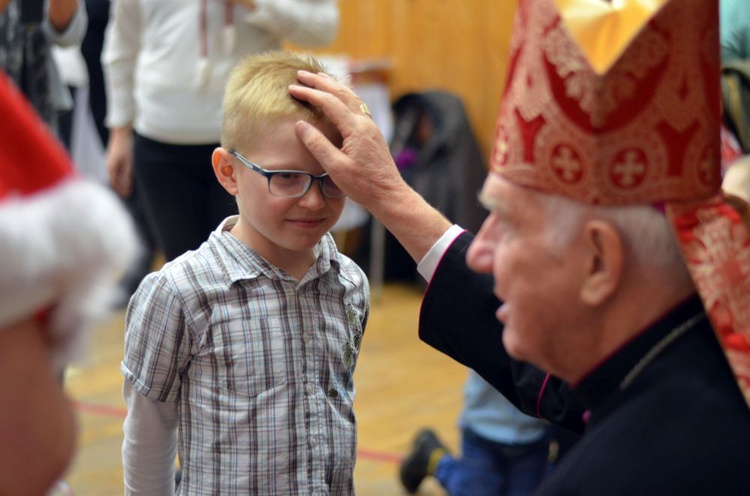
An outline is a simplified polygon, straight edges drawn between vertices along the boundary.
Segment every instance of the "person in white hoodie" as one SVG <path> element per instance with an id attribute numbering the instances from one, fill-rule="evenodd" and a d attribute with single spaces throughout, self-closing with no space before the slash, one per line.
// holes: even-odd
<path id="1" fill-rule="evenodd" d="M 333 41 L 338 31 L 339 12 L 336 0 L 114 0 L 106 35 L 103 58 L 108 104 L 106 124 L 111 130 L 107 153 L 107 167 L 111 185 L 121 196 L 128 197 L 136 186 L 144 201 L 147 217 L 152 224 L 166 259 L 171 260 L 188 250 L 197 248 L 224 218 L 237 212 L 235 202 L 214 179 L 210 155 L 219 144 L 222 116 L 221 103 L 227 78 L 232 67 L 245 55 L 277 49 L 286 41 L 308 47 L 324 46 Z"/>

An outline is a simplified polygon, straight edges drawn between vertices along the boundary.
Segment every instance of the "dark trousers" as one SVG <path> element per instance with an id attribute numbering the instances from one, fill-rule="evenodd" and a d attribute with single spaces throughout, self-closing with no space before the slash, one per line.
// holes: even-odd
<path id="1" fill-rule="evenodd" d="M 101 61 L 105 31 L 108 23 L 110 4 L 110 0 L 86 0 L 86 5 L 88 20 L 87 30 L 81 44 L 80 51 L 87 69 L 89 90 L 88 95 L 88 104 L 97 132 L 102 144 L 106 148 L 109 137 L 109 131 L 104 124 L 107 110 L 105 86 Z M 60 125 L 60 136 L 66 148 L 70 149 L 72 133 L 73 117 L 74 112 L 67 112 L 59 117 Z M 71 95 L 76 98 L 76 88 L 70 87 Z"/>
<path id="2" fill-rule="evenodd" d="M 88 27 L 81 45 L 81 53 L 85 61 L 88 73 L 89 83 L 89 105 L 96 128 L 102 142 L 106 147 L 109 137 L 109 131 L 104 124 L 107 108 L 105 86 L 101 61 L 105 31 L 108 23 L 110 6 L 110 0 L 85 0 L 88 18 Z"/>
<path id="3" fill-rule="evenodd" d="M 237 213 L 236 202 L 217 181 L 211 165 L 211 155 L 218 144 L 204 145 L 172 145 L 151 140 L 136 133 L 134 143 L 134 163 L 136 186 L 142 194 L 147 214 L 156 231 L 157 238 L 167 261 L 172 260 L 185 252 L 199 247 L 224 218 Z"/>

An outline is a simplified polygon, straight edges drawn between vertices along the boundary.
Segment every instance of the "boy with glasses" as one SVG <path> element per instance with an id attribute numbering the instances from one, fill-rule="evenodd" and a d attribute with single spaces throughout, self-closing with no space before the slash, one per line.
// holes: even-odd
<path id="1" fill-rule="evenodd" d="M 126 325 L 123 392 L 128 405 L 123 450 L 126 494 L 174 494 L 174 456 L 178 453 L 183 473 L 177 494 L 353 494 L 353 469 L 356 456 L 356 428 L 353 410 L 354 389 L 352 379 L 369 310 L 369 288 L 364 272 L 338 251 L 329 230 L 341 216 L 345 197 L 298 139 L 293 123 L 304 119 L 340 145 L 343 138 L 321 112 L 290 97 L 287 86 L 295 82 L 299 69 L 318 73 L 324 69 L 315 59 L 304 59 L 287 52 L 272 52 L 244 59 L 231 73 L 225 97 L 222 147 L 215 150 L 212 160 L 217 179 L 237 201 L 239 215 L 227 218 L 198 250 L 186 253 L 145 279 L 129 304 Z"/>

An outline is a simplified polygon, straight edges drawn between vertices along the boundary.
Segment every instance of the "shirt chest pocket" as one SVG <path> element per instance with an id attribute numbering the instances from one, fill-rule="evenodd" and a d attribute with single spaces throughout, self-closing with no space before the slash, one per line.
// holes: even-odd
<path id="1" fill-rule="evenodd" d="M 239 321 L 233 321 L 217 326 L 214 341 L 215 365 L 218 372 L 220 388 L 243 396 L 254 397 L 286 383 L 293 366 L 291 360 L 292 350 L 289 349 L 290 341 L 283 331 L 278 318 L 262 318 Z"/>

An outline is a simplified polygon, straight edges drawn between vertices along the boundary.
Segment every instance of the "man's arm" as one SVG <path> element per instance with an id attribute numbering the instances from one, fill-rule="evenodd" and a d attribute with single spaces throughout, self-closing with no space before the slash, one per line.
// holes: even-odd
<path id="1" fill-rule="evenodd" d="M 112 130 L 107 146 L 106 165 L 110 183 L 114 190 L 123 197 L 128 197 L 132 193 L 133 171 L 133 136 L 132 125 L 135 119 L 136 108 L 135 103 L 135 69 L 141 46 L 141 14 L 138 2 L 134 0 L 117 0 L 113 5 L 110 19 L 106 31 L 102 56 L 102 67 L 105 79 L 107 102 L 106 126 Z"/>

